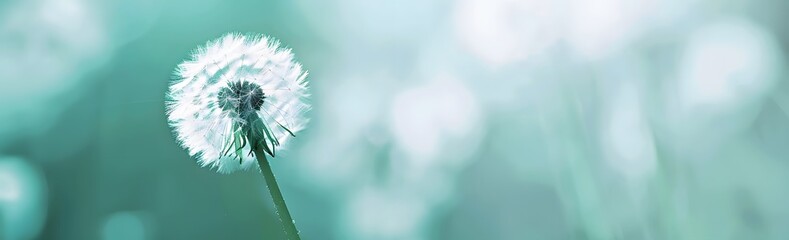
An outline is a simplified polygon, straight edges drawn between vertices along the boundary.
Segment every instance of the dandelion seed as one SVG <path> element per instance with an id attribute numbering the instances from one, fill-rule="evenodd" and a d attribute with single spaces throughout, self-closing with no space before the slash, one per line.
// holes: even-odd
<path id="1" fill-rule="evenodd" d="M 228 34 L 194 51 L 191 59 L 180 64 L 176 71 L 176 79 L 170 85 L 167 104 L 168 120 L 182 146 L 204 166 L 208 166 L 224 174 L 256 166 L 256 149 L 273 157 L 291 137 L 304 128 L 308 120 L 303 115 L 310 107 L 303 101 L 308 97 L 306 75 L 299 63 L 294 62 L 290 49 L 280 47 L 279 42 L 261 35 Z"/>

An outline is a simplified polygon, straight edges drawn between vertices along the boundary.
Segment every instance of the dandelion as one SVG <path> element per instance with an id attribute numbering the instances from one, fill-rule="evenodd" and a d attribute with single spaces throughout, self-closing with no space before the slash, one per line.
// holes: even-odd
<path id="1" fill-rule="evenodd" d="M 304 128 L 308 120 L 303 115 L 310 107 L 303 101 L 308 97 L 306 75 L 299 63 L 294 62 L 290 49 L 282 48 L 276 40 L 260 35 L 228 34 L 196 50 L 191 59 L 180 64 L 176 71 L 176 79 L 170 85 L 167 104 L 168 120 L 182 146 L 202 165 L 214 169 L 223 174 L 258 166 L 264 176 L 286 234 L 289 239 L 299 239 L 298 234 L 279 190 L 267 159 L 267 155 L 273 158 L 289 139 Z"/>

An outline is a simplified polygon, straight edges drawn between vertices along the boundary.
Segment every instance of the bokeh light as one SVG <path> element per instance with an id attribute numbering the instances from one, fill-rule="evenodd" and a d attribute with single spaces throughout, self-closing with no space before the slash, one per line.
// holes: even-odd
<path id="1" fill-rule="evenodd" d="M 0 228 L 1 236 L 5 239 L 13 240 L 20 239 L 36 239 L 44 225 L 47 213 L 47 186 L 41 171 L 34 166 L 22 159 L 17 157 L 12 157 L 4 156 L 0 158 Z"/>

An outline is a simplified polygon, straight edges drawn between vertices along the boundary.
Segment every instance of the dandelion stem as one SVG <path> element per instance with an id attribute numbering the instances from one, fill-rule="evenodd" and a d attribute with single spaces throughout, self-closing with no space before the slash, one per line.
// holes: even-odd
<path id="1" fill-rule="evenodd" d="M 287 239 L 292 240 L 300 240 L 295 224 L 289 212 L 270 165 L 267 159 L 266 154 L 261 148 L 255 148 L 254 152 L 262 173 L 264 177 L 270 194 L 273 200 L 276 212 L 282 225 Z"/>

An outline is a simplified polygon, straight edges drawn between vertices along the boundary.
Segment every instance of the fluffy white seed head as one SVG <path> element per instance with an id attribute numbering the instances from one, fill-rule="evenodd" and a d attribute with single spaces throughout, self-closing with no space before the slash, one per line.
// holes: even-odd
<path id="1" fill-rule="evenodd" d="M 175 79 L 169 87 L 167 106 L 168 120 L 182 146 L 204 166 L 208 166 L 222 173 L 228 173 L 258 165 L 250 144 L 245 134 L 249 131 L 259 132 L 273 156 L 275 151 L 280 149 L 288 139 L 304 128 L 308 120 L 303 116 L 310 107 L 303 101 L 308 97 L 306 75 L 299 63 L 294 62 L 290 49 L 280 47 L 279 42 L 261 35 L 228 34 L 218 39 L 210 42 L 195 51 L 190 59 L 177 66 Z"/>

